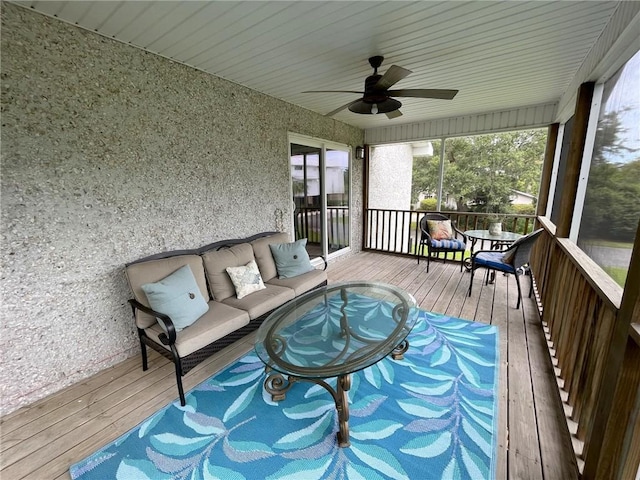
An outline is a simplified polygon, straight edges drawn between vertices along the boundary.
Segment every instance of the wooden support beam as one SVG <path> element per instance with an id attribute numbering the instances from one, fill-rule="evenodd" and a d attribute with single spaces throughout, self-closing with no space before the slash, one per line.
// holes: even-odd
<path id="1" fill-rule="evenodd" d="M 632 333 L 633 324 L 639 322 L 638 315 L 640 308 L 640 276 L 635 273 L 640 271 L 640 224 L 639 222 L 629 268 L 629 273 L 604 364 L 605 368 L 598 394 L 597 404 L 584 452 L 585 465 L 583 475 L 584 480 L 607 478 L 614 479 L 625 479 L 624 473 L 638 468 L 640 444 L 639 410 L 640 398 L 640 347 Z"/>
<path id="2" fill-rule="evenodd" d="M 574 118 L 574 123 L 563 184 L 562 195 L 560 206 L 560 214 L 556 232 L 556 236 L 562 238 L 568 237 L 570 232 L 576 198 L 579 177 L 584 149 L 593 93 L 595 84 L 592 82 L 582 83 L 579 89 Z"/>
<path id="3" fill-rule="evenodd" d="M 540 188 L 538 198 L 536 216 L 544 216 L 546 211 L 549 196 L 551 179 L 553 169 L 553 165 L 557 142 L 559 129 L 559 123 L 554 123 L 548 127 L 547 140 L 545 151 L 545 155 L 542 173 L 540 183 Z M 535 228 L 539 228 L 537 224 Z"/>

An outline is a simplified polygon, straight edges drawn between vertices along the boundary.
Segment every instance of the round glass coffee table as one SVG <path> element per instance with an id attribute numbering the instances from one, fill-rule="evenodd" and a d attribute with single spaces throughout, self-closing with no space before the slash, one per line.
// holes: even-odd
<path id="1" fill-rule="evenodd" d="M 305 381 L 321 385 L 333 396 L 338 415 L 339 429 L 337 436 L 340 448 L 350 446 L 348 425 L 349 411 L 347 392 L 351 385 L 351 374 L 374 364 L 391 354 L 394 359 L 400 359 L 409 347 L 407 337 L 419 317 L 414 297 L 395 286 L 376 282 L 363 282 L 355 281 L 334 284 L 311 291 L 292 300 L 271 313 L 258 330 L 255 351 L 266 366 L 267 377 L 263 385 L 274 401 L 284 400 L 287 392 L 296 382 Z M 337 376 L 336 389 L 324 380 Z"/>

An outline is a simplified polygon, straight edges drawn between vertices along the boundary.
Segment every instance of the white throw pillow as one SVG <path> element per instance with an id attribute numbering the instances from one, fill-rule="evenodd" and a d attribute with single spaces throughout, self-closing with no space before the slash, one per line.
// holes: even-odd
<path id="1" fill-rule="evenodd" d="M 237 298 L 240 299 L 252 293 L 266 288 L 264 284 L 257 265 L 255 261 L 252 260 L 244 266 L 236 267 L 227 267 L 226 270 L 230 277 L 236 291 Z"/>

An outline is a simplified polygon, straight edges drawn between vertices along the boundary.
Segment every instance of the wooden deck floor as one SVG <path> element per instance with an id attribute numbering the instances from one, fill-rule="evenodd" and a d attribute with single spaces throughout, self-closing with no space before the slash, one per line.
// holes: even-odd
<path id="1" fill-rule="evenodd" d="M 513 276 L 498 275 L 494 284 L 484 286 L 481 271 L 475 277 L 473 295 L 467 298 L 469 273 L 461 272 L 458 265 L 432 261 L 430 271 L 426 274 L 426 263 L 406 257 L 365 252 L 330 264 L 328 271 L 330 283 L 345 280 L 377 280 L 398 285 L 413 295 L 423 309 L 498 326 L 500 331 L 499 421 L 497 479 L 566 480 L 577 479 L 578 475 L 570 438 L 566 431 L 564 414 L 557 390 L 553 366 L 547 351 L 546 339 L 534 302 L 526 298 L 521 309 L 516 310 L 517 290 Z M 173 364 L 151 352 L 148 372 L 142 372 L 138 355 L 77 384 L 0 419 L 0 479 L 69 479 L 68 467 L 116 438 L 177 397 Z M 254 338 L 252 334 L 199 365 L 184 377 L 185 390 L 190 389 L 251 349 Z M 528 293 L 529 281 L 527 277 L 523 282 L 523 290 Z"/>

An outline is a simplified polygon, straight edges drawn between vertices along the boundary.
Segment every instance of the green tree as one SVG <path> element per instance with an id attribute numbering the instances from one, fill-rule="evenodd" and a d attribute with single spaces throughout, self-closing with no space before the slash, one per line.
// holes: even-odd
<path id="1" fill-rule="evenodd" d="M 619 120 L 619 111 L 614 110 L 605 114 L 599 119 L 586 193 L 579 237 L 589 239 L 601 239 L 626 242 L 633 242 L 640 213 L 640 157 L 630 162 L 622 162 L 623 156 L 636 151 L 625 146 L 622 141 L 622 134 L 626 132 Z"/>
<path id="2" fill-rule="evenodd" d="M 413 203 L 417 202 L 421 193 L 432 194 L 437 192 L 439 175 L 440 163 L 439 155 L 429 155 L 425 156 L 417 156 L 413 158 L 412 185 L 412 190 L 411 194 Z M 432 144 L 434 152 L 440 151 L 440 141 L 434 141 Z"/>
<path id="3" fill-rule="evenodd" d="M 507 213 L 510 209 L 510 196 L 513 190 L 517 190 L 537 195 L 544 156 L 544 150 L 546 142 L 546 130 L 528 130 L 496 134 L 454 138 L 448 139 L 445 148 L 446 155 L 444 181 L 444 193 L 455 197 L 459 203 L 470 203 L 474 210 L 490 213 Z"/>

